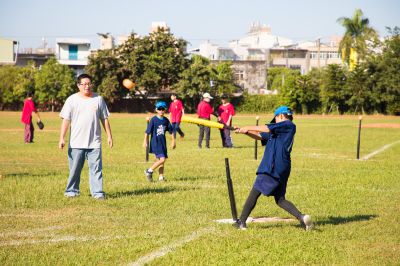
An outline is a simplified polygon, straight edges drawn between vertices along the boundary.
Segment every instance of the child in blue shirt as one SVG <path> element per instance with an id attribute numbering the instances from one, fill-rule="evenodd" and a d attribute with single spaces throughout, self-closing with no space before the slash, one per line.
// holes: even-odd
<path id="1" fill-rule="evenodd" d="M 173 130 L 170 121 L 164 116 L 167 106 L 165 102 L 161 101 L 156 103 L 156 110 L 157 114 L 150 120 L 145 133 L 143 147 L 147 148 L 149 137 L 151 135 L 150 147 L 149 152 L 155 154 L 157 160 L 150 168 L 145 170 L 145 175 L 148 181 L 151 182 L 153 181 L 152 176 L 154 170 L 159 168 L 159 181 L 165 181 L 164 172 L 164 165 L 167 158 L 167 147 L 165 133 L 168 131 L 171 135 Z M 175 139 L 172 134 L 172 148 L 175 149 Z"/>
<path id="2" fill-rule="evenodd" d="M 266 146 L 262 160 L 256 172 L 257 176 L 252 189 L 246 201 L 239 219 L 234 225 L 239 229 L 247 229 L 246 221 L 255 206 L 260 195 L 270 196 L 274 196 L 276 204 L 294 216 L 299 220 L 302 227 L 307 230 L 311 229 L 313 225 L 310 215 L 304 215 L 297 209 L 293 203 L 285 199 L 286 189 L 291 167 L 291 159 L 290 154 L 292 149 L 296 127 L 292 121 L 293 119 L 292 111 L 286 106 L 281 106 L 275 110 L 274 117 L 270 124 L 263 126 L 250 126 L 239 128 L 235 132 L 248 135 L 248 136 L 261 141 Z"/>

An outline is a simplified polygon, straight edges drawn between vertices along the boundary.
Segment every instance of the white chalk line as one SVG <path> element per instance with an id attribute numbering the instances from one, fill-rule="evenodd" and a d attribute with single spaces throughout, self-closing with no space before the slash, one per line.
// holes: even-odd
<path id="1" fill-rule="evenodd" d="M 139 259 L 134 262 L 128 264 L 128 265 L 133 266 L 145 265 L 145 264 L 150 262 L 154 260 L 155 259 L 162 257 L 180 247 L 181 247 L 187 243 L 193 241 L 197 239 L 203 235 L 209 233 L 213 228 L 211 227 L 207 227 L 209 228 L 204 228 L 194 232 L 174 242 L 170 243 L 170 244 L 148 254 L 139 258 Z"/>
<path id="2" fill-rule="evenodd" d="M 52 227 L 43 228 L 39 228 L 27 231 L 12 232 L 0 233 L 0 237 L 15 236 L 21 237 L 22 236 L 36 236 L 38 233 L 43 232 L 59 230 L 63 229 L 63 227 L 59 226 L 50 226 Z"/>
<path id="3" fill-rule="evenodd" d="M 107 240 L 120 239 L 125 238 L 121 236 L 109 237 L 90 237 L 86 236 L 82 237 L 70 236 L 61 236 L 59 237 L 54 238 L 39 240 L 15 240 L 0 242 L 0 246 L 17 246 L 26 245 L 39 244 L 43 243 L 50 244 L 62 242 L 81 242 Z"/>
<path id="4" fill-rule="evenodd" d="M 389 144 L 387 144 L 378 149 L 367 155 L 361 158 L 361 160 L 367 160 L 376 155 L 391 147 L 392 146 L 397 144 L 400 143 L 400 140 Z"/>

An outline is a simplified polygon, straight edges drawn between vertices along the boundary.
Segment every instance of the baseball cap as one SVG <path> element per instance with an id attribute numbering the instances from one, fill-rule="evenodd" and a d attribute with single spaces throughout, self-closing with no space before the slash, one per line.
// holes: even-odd
<path id="1" fill-rule="evenodd" d="M 212 96 L 208 93 L 204 93 L 203 96 L 203 98 L 206 98 L 213 99 L 213 97 L 210 97 Z"/>
<path id="2" fill-rule="evenodd" d="M 161 101 L 157 102 L 155 106 L 156 108 L 157 109 L 162 108 L 167 109 L 167 106 L 165 102 L 164 101 Z"/>
<path id="3" fill-rule="evenodd" d="M 271 121 L 271 123 L 275 123 L 276 122 L 275 117 L 281 114 L 292 115 L 293 113 L 291 109 L 289 107 L 285 106 L 281 106 L 277 108 L 274 113 L 274 117 Z"/>

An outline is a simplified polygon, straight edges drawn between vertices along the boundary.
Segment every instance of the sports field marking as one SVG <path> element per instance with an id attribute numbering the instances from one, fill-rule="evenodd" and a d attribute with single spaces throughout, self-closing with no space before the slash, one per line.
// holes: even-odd
<path id="1" fill-rule="evenodd" d="M 61 237 L 56 237 L 48 239 L 36 240 L 12 240 L 8 241 L 0 242 L 0 246 L 15 246 L 28 245 L 45 243 L 46 244 L 50 244 L 62 242 L 77 242 L 98 241 L 118 239 L 124 238 L 122 236 L 108 237 L 85 237 L 65 236 L 59 236 Z"/>
<path id="2" fill-rule="evenodd" d="M 361 160 L 367 160 L 376 155 L 391 147 L 392 146 L 397 144 L 400 143 L 400 140 L 389 144 L 387 144 L 378 149 L 367 155 L 361 158 Z"/>
<path id="3" fill-rule="evenodd" d="M 180 247 L 181 247 L 187 243 L 193 241 L 197 239 L 203 235 L 208 233 L 212 231 L 213 227 L 209 227 L 207 228 L 201 229 L 190 234 L 174 242 L 170 243 L 170 244 L 139 258 L 139 259 L 134 262 L 128 264 L 128 265 L 133 266 L 145 265 L 146 264 L 154 260 L 155 259 L 162 257 Z"/>
<path id="4" fill-rule="evenodd" d="M 17 237 L 24 236 L 35 236 L 38 234 L 36 233 L 51 231 L 60 230 L 64 227 L 58 226 L 52 226 L 50 227 L 44 228 L 40 228 L 27 231 L 22 231 L 12 232 L 0 233 L 0 237 L 13 236 L 19 236 Z"/>

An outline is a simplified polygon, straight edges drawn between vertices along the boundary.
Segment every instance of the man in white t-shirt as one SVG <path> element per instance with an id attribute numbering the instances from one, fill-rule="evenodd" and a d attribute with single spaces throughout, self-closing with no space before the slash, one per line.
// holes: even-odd
<path id="1" fill-rule="evenodd" d="M 82 73 L 77 79 L 78 92 L 68 97 L 60 113 L 60 117 L 63 119 L 60 133 L 59 148 L 63 149 L 65 145 L 65 135 L 70 125 L 70 134 L 68 152 L 69 168 L 70 172 L 65 193 L 65 197 L 74 197 L 79 196 L 80 192 L 79 188 L 81 172 L 86 159 L 88 160 L 90 180 L 90 192 L 93 198 L 98 199 L 105 199 L 105 194 L 103 190 L 102 160 L 101 145 L 101 131 L 100 122 L 106 131 L 109 148 L 113 148 L 113 143 L 111 129 L 108 119 L 109 113 L 107 106 L 103 98 L 97 94 L 92 92 L 91 76 Z"/>

